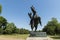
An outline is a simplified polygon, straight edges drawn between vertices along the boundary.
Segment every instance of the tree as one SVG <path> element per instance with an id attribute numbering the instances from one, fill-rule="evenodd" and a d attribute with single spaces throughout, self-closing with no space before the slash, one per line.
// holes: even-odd
<path id="1" fill-rule="evenodd" d="M 20 34 L 20 29 L 18 28 L 16 28 L 15 32 L 16 34 Z"/>
<path id="2" fill-rule="evenodd" d="M 6 26 L 7 22 L 7 21 L 4 17 L 0 16 L 0 28 L 4 28 Z"/>
<path id="3" fill-rule="evenodd" d="M 58 22 L 56 18 L 52 18 L 52 20 L 50 22 L 49 20 L 47 24 L 43 29 L 43 31 L 47 32 L 47 34 L 51 34 L 52 35 L 56 34 L 56 29 L 58 25 Z"/>
<path id="4" fill-rule="evenodd" d="M 29 32 L 29 30 L 21 28 L 19 29 L 20 28 L 16 28 L 15 33 L 20 34 L 28 34 Z"/>
<path id="5" fill-rule="evenodd" d="M 58 23 L 57 27 L 55 29 L 56 34 L 60 34 L 60 23 Z"/>
<path id="6" fill-rule="evenodd" d="M 21 28 L 20 30 L 20 34 L 28 34 L 29 32 L 29 30 Z"/>
<path id="7" fill-rule="evenodd" d="M 3 33 L 3 29 L 6 27 L 7 21 L 4 17 L 0 16 L 0 33 Z"/>
<path id="8" fill-rule="evenodd" d="M 0 5 L 0 15 L 2 11 L 2 5 Z"/>
<path id="9" fill-rule="evenodd" d="M 4 34 L 10 34 L 14 33 L 14 32 L 16 28 L 15 24 L 13 23 L 7 23 L 7 26 L 5 27 Z"/>

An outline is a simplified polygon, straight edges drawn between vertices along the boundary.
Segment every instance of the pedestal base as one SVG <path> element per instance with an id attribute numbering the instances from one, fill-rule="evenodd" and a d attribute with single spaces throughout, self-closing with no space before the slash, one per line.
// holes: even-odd
<path id="1" fill-rule="evenodd" d="M 48 37 L 47 36 L 46 32 L 32 32 L 34 31 L 30 32 L 30 36 L 25 40 L 54 40 Z"/>
<path id="2" fill-rule="evenodd" d="M 25 40 L 53 40 L 53 39 L 46 37 L 29 37 Z"/>

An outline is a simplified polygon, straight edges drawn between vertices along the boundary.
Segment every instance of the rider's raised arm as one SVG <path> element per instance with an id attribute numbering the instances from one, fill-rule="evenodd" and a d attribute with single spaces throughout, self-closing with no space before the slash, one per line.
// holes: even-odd
<path id="1" fill-rule="evenodd" d="M 32 5 L 31 10 L 33 13 L 34 15 L 36 12 L 36 11 L 34 7 Z"/>

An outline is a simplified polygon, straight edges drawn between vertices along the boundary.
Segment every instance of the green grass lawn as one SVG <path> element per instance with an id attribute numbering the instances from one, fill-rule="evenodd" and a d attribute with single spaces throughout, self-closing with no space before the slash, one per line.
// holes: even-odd
<path id="1" fill-rule="evenodd" d="M 28 34 L 14 34 L 10 35 L 0 35 L 0 37 L 11 38 L 18 38 L 25 39 L 30 35 Z"/>
<path id="2" fill-rule="evenodd" d="M 51 38 L 56 39 L 60 39 L 60 35 L 54 35 L 56 36 L 51 36 Z"/>
<path id="3" fill-rule="evenodd" d="M 5 38 L 15 38 L 24 39 L 24 40 L 30 35 L 28 34 L 13 34 L 11 35 L 0 35 L 0 37 Z M 53 38 L 55 40 L 59 39 L 60 40 L 60 36 L 50 36 L 50 35 L 47 37 Z"/>
<path id="4" fill-rule="evenodd" d="M 52 37 L 50 38 L 56 39 L 60 39 L 60 37 Z"/>

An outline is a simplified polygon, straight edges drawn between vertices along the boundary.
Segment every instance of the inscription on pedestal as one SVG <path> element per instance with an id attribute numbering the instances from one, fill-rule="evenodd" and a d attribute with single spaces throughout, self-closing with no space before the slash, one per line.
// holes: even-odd
<path id="1" fill-rule="evenodd" d="M 30 32 L 30 37 L 47 37 L 47 36 L 46 32 Z"/>

